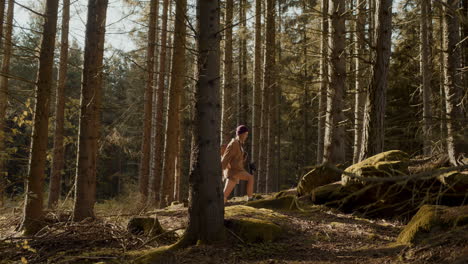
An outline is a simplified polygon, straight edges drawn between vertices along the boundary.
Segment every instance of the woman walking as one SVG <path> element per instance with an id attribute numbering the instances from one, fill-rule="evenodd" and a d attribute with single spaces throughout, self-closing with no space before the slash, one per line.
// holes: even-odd
<path id="1" fill-rule="evenodd" d="M 241 180 L 247 181 L 247 193 L 249 201 L 253 200 L 253 192 L 254 180 L 253 176 L 245 170 L 244 162 L 247 160 L 247 153 L 244 151 L 243 146 L 248 136 L 248 128 L 243 125 L 239 125 L 236 130 L 236 137 L 231 140 L 226 149 L 222 155 L 221 164 L 222 162 L 223 177 L 227 180 L 224 189 L 224 203 L 226 203 L 227 199 L 234 188 L 239 182 Z"/>

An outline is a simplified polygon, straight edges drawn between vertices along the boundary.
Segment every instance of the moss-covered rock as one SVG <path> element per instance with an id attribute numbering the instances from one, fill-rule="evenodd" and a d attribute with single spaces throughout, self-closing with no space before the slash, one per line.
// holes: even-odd
<path id="1" fill-rule="evenodd" d="M 398 236 L 397 242 L 406 244 L 419 242 L 430 236 L 431 233 L 452 228 L 459 226 L 463 226 L 468 224 L 468 206 L 452 207 L 433 205 L 423 205 Z"/>
<path id="2" fill-rule="evenodd" d="M 349 188 L 352 187 L 359 188 L 366 184 L 366 182 L 353 178 L 346 174 L 347 173 L 362 177 L 392 177 L 404 175 L 409 175 L 408 167 L 410 160 L 408 154 L 399 150 L 393 150 L 391 151 L 383 152 L 369 158 L 353 165 L 347 168 L 341 177 L 342 185 Z"/>
<path id="3" fill-rule="evenodd" d="M 314 168 L 302 177 L 297 186 L 297 191 L 299 196 L 310 194 L 312 190 L 320 186 L 335 182 L 340 180 L 340 174 L 336 170 L 332 170 L 327 164 L 323 164 Z"/>
<path id="4" fill-rule="evenodd" d="M 468 189 L 468 172 L 459 172 L 455 170 L 453 171 L 444 172 L 436 178 L 445 186 L 456 192 L 461 192 L 465 193 Z"/>
<path id="5" fill-rule="evenodd" d="M 311 198 L 313 203 L 318 204 L 324 204 L 328 202 L 339 200 L 344 198 L 350 194 L 350 192 L 342 186 L 340 182 L 336 182 L 334 183 L 333 183 L 318 187 L 313 190 Z"/>
<path id="6" fill-rule="evenodd" d="M 261 200 L 254 201 L 248 202 L 244 205 L 258 208 L 263 208 L 281 210 L 294 210 L 298 209 L 297 207 L 296 200 L 296 196 L 290 195 L 286 196 L 284 196 L 277 198 Z"/>
<path id="7" fill-rule="evenodd" d="M 273 211 L 268 209 L 261 208 L 259 209 L 248 206 L 238 205 L 234 206 L 225 207 L 225 226 L 245 242 L 254 243 L 270 242 L 279 238 L 285 234 L 286 230 L 284 227 L 288 219 L 285 215 Z"/>
<path id="8" fill-rule="evenodd" d="M 164 231 L 162 227 L 159 222 L 158 218 L 150 217 L 134 217 L 129 220 L 127 227 L 128 231 L 134 234 L 143 234 L 149 236 L 155 236 L 163 233 Z"/>

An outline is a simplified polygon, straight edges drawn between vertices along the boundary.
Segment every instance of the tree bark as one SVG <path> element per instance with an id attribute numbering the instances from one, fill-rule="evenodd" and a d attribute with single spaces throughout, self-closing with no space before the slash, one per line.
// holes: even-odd
<path id="1" fill-rule="evenodd" d="M 161 202 L 162 207 L 170 205 L 175 198 L 175 184 L 176 180 L 175 176 L 176 168 L 176 161 L 180 159 L 180 156 L 177 156 L 180 136 L 180 115 L 181 97 L 184 85 L 185 75 L 185 56 L 186 30 L 185 26 L 186 8 L 186 0 L 176 0 L 175 4 L 176 6 L 175 24 L 173 44 L 172 64 L 172 68 L 169 95 L 168 113 L 166 133 L 166 149 L 164 163 L 164 169 L 163 194 L 163 198 Z"/>
<path id="2" fill-rule="evenodd" d="M 421 0 L 421 16 L 420 27 L 421 57 L 420 66 L 422 81 L 423 121 L 423 154 L 427 156 L 431 155 L 432 143 L 432 134 L 431 130 L 432 126 L 432 111 L 431 107 L 432 101 L 431 87 L 432 71 L 431 73 L 432 65 L 432 58 L 430 48 L 432 41 L 429 37 L 429 28 L 431 28 L 432 21 L 429 9 L 429 0 Z"/>
<path id="3" fill-rule="evenodd" d="M 0 72 L 1 72 L 0 77 L 0 208 L 4 206 L 4 196 L 6 185 L 6 177 L 8 173 L 6 169 L 6 161 L 7 157 L 5 152 L 5 126 L 6 112 L 8 101 L 8 78 L 10 66 L 10 62 L 12 50 L 12 33 L 13 29 L 14 7 L 14 0 L 8 0 L 7 18 L 6 18 L 3 47 L 3 55 L 1 67 Z"/>
<path id="4" fill-rule="evenodd" d="M 253 90 L 253 101 L 252 134 L 252 154 L 251 161 L 258 165 L 259 164 L 260 134 L 261 106 L 262 83 L 261 77 L 262 71 L 262 64 L 261 47 L 262 43 L 261 34 L 261 26 L 262 4 L 262 0 L 255 0 L 255 32 L 254 55 L 254 74 L 253 81 L 254 85 Z M 259 175 L 257 170 L 252 176 L 254 176 L 254 182 L 258 182 Z"/>
<path id="5" fill-rule="evenodd" d="M 354 126 L 354 138 L 353 159 L 353 163 L 359 162 L 359 155 L 361 151 L 362 141 L 362 126 L 364 115 L 363 117 L 365 102 L 365 80 L 364 71 L 365 65 L 361 58 L 364 56 L 365 44 L 365 26 L 366 0 L 357 0 L 357 17 L 356 22 L 355 45 L 355 55 L 356 53 L 355 64 L 356 77 L 355 84 L 356 89 L 355 100 L 355 108 L 354 115 L 355 119 Z"/>
<path id="6" fill-rule="evenodd" d="M 235 106 L 233 98 L 234 94 L 233 75 L 233 38 L 232 34 L 233 22 L 233 0 L 226 0 L 225 32 L 224 51 L 224 70 L 223 79 L 222 120 L 221 136 L 222 144 L 228 144 L 233 135 L 232 131 L 233 131 L 235 124 L 235 116 L 234 112 Z"/>
<path id="7" fill-rule="evenodd" d="M 4 22 L 5 8 L 5 0 L 0 0 L 0 48 L 2 48 L 3 40 L 4 36 L 3 35 Z"/>
<path id="8" fill-rule="evenodd" d="M 444 82 L 445 90 L 446 117 L 447 133 L 447 148 L 450 161 L 453 165 L 460 165 L 460 161 L 457 160 L 460 155 L 463 151 L 463 139 L 464 129 L 463 124 L 464 119 L 461 105 L 463 94 L 463 89 L 459 71 L 460 65 L 460 53 L 461 45 L 459 45 L 460 39 L 459 32 L 459 19 L 455 11 L 458 7 L 458 0 L 446 0 L 444 7 L 444 74 L 445 78 Z"/>
<path id="9" fill-rule="evenodd" d="M 322 11 L 321 24 L 321 41 L 320 76 L 320 82 L 318 115 L 317 146 L 317 162 L 318 164 L 322 163 L 323 159 L 324 137 L 325 119 L 326 113 L 326 104 L 327 92 L 329 83 L 328 62 L 328 39 L 329 29 L 328 16 L 329 0 L 322 0 L 321 13 Z"/>
<path id="10" fill-rule="evenodd" d="M 49 189 L 48 208 L 50 209 L 55 208 L 59 200 L 61 191 L 61 182 L 64 166 L 64 149 L 65 147 L 63 142 L 64 134 L 64 129 L 65 87 L 67 78 L 68 64 L 68 53 L 69 45 L 68 41 L 70 13 L 70 0 L 63 0 L 63 9 L 61 31 L 61 45 L 59 67 L 59 74 L 56 94 L 55 117 L 55 127 L 54 138 L 53 157 L 50 181 Z"/>
<path id="11" fill-rule="evenodd" d="M 267 115 L 267 124 L 268 128 L 266 132 L 267 151 L 266 156 L 267 160 L 266 165 L 266 192 L 272 192 L 275 180 L 274 177 L 274 148 L 275 144 L 273 131 L 275 128 L 274 94 L 276 89 L 276 80 L 275 76 L 276 72 L 276 58 L 275 54 L 276 44 L 275 38 L 276 32 L 275 33 L 276 13 L 275 0 L 267 0 L 266 5 L 267 16 L 266 17 L 266 40 L 265 44 L 266 48 L 265 53 L 264 85 L 264 89 L 268 92 L 267 99 L 268 110 Z"/>
<path id="12" fill-rule="evenodd" d="M 88 0 L 88 14 L 86 28 L 86 36 L 84 60 L 81 91 L 80 124 L 78 142 L 77 165 L 77 169 L 75 181 L 75 198 L 73 216 L 73 221 L 80 221 L 89 217 L 94 218 L 94 206 L 96 198 L 96 171 L 98 147 L 102 85 L 103 56 L 105 35 L 106 15 L 108 0 Z"/>
<path id="13" fill-rule="evenodd" d="M 50 103 L 50 95 L 53 82 L 53 69 L 55 41 L 58 7 L 58 0 L 46 0 L 45 21 L 43 27 L 43 33 L 40 50 L 38 76 L 36 90 L 36 100 L 33 121 L 33 125 L 31 146 L 31 150 L 26 187 L 26 192 L 23 220 L 22 221 L 22 229 L 25 235 L 33 235 L 39 231 L 43 226 L 43 189 L 45 177 L 46 156 L 48 132 L 48 122 Z"/>
<path id="14" fill-rule="evenodd" d="M 344 54 L 346 33 L 345 30 L 345 0 L 332 0 L 329 7 L 330 25 L 330 30 L 331 34 L 329 39 L 330 51 L 330 62 L 329 66 L 330 78 L 330 84 L 327 93 L 327 105 L 324 142 L 324 157 L 322 161 L 337 164 L 345 161 L 344 140 L 345 138 L 343 122 L 345 119 L 342 112 L 343 108 L 346 76 L 346 59 Z"/>
<path id="15" fill-rule="evenodd" d="M 164 143 L 164 126 L 163 122 L 164 106 L 163 102 L 164 100 L 165 80 L 166 74 L 167 34 L 168 10 L 168 0 L 164 0 L 163 2 L 161 36 L 161 44 L 159 60 L 159 72 L 158 83 L 155 118 L 156 124 L 154 143 L 153 142 L 154 154 L 153 177 L 151 185 L 151 204 L 156 207 L 160 207 L 161 197 L 161 180 L 163 176 L 162 174 Z"/>
<path id="16" fill-rule="evenodd" d="M 189 223 L 184 235 L 178 245 L 199 243 L 204 244 L 212 244 L 224 239 L 224 219 L 223 192 L 221 184 L 220 143 L 220 121 L 219 62 L 219 7 L 218 1 L 209 1 L 197 0 L 198 39 L 198 77 L 197 88 L 195 96 L 196 106 L 194 137 L 194 147 L 192 151 L 192 163 L 190 174 Z"/>
<path id="17" fill-rule="evenodd" d="M 148 37 L 148 42 L 146 64 L 146 77 L 147 75 L 144 99 L 144 108 L 143 131 L 141 150 L 141 158 L 139 172 L 139 186 L 140 200 L 141 204 L 146 204 L 148 196 L 148 191 L 151 149 L 150 151 L 151 141 L 152 116 L 154 73 L 154 66 L 156 39 L 155 35 L 156 33 L 156 23 L 158 16 L 158 0 L 151 0 L 150 7 Z"/>
<path id="18" fill-rule="evenodd" d="M 376 8 L 377 12 L 376 31 L 376 59 L 373 68 L 373 73 L 367 96 L 363 129 L 363 147 L 361 151 L 360 160 L 370 157 L 383 151 L 384 147 L 384 119 L 386 99 L 387 80 L 391 50 L 391 41 L 392 9 L 392 0 L 383 0 L 377 2 Z"/>

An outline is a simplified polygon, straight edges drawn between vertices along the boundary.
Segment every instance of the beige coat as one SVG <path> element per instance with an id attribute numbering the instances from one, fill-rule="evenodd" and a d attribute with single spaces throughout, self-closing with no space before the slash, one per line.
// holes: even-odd
<path id="1" fill-rule="evenodd" d="M 245 171 L 244 166 L 244 161 L 245 157 L 243 149 L 241 144 L 239 140 L 233 138 L 228 145 L 222 157 L 221 162 L 223 171 L 223 175 L 225 178 L 232 179 L 232 177 L 241 172 Z"/>

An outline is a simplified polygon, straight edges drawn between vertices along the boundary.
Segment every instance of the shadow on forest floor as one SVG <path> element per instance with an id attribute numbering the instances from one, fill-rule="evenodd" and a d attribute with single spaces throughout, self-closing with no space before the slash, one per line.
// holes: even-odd
<path id="1" fill-rule="evenodd" d="M 431 248 L 411 251 L 408 247 L 395 244 L 396 238 L 403 227 L 401 223 L 380 219 L 364 219 L 321 206 L 312 206 L 303 211 L 278 211 L 287 218 L 287 235 L 275 242 L 258 244 L 244 243 L 232 236 L 223 245 L 192 247 L 175 253 L 175 263 L 333 263 L 440 263 L 440 254 L 449 255 L 464 249 L 463 245 L 451 248 L 438 248 L 433 253 Z M 145 213 L 146 216 L 157 216 L 164 230 L 169 231 L 156 238 L 140 235 L 133 235 L 127 231 L 126 224 L 133 215 L 120 213 L 114 209 L 110 210 L 97 207 L 98 220 L 75 223 L 67 221 L 71 211 L 64 210 L 58 215 L 49 214 L 49 226 L 41 231 L 37 237 L 31 238 L 21 237 L 15 230 L 20 221 L 20 210 L 3 209 L 0 218 L 0 263 L 63 263 L 130 263 L 133 258 L 145 250 L 173 243 L 178 239 L 187 223 L 187 209 L 180 205 Z M 427 254 L 419 254 L 419 260 L 414 253 L 423 251 Z M 231 203 L 235 204 L 243 203 L 238 200 Z"/>

